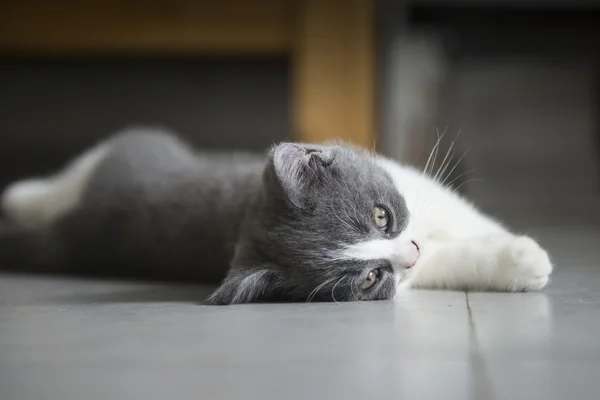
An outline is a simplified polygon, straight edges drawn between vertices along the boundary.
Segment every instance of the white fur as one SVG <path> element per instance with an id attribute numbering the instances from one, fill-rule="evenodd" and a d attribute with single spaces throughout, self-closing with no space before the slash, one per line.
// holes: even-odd
<path id="1" fill-rule="evenodd" d="M 401 283 L 407 283 L 413 274 L 413 267 L 415 263 L 416 257 L 413 252 L 416 250 L 411 241 L 413 235 L 408 227 L 403 233 L 393 240 L 382 239 L 378 239 L 361 242 L 348 246 L 335 258 L 350 260 L 373 260 L 384 259 L 389 260 L 392 266 L 397 285 Z"/>
<path id="2" fill-rule="evenodd" d="M 8 186 L 2 195 L 2 208 L 9 217 L 22 226 L 32 229 L 44 229 L 60 217 L 77 206 L 90 177 L 98 165 L 105 157 L 109 149 L 108 145 L 102 144 L 84 153 L 69 164 L 64 170 L 53 176 L 46 178 L 25 180 L 16 182 Z"/>
<path id="3" fill-rule="evenodd" d="M 406 241 L 403 234 L 397 238 L 392 240 L 380 239 L 357 243 L 349 246 L 343 251 L 345 258 L 350 259 L 369 260 L 382 259 L 386 259 L 391 261 L 393 265 L 403 268 L 411 268 L 413 264 L 410 259 L 410 252 L 412 245 L 410 240 Z"/>
<path id="4" fill-rule="evenodd" d="M 552 268 L 548 255 L 533 239 L 511 233 L 500 224 L 477 210 L 474 206 L 444 186 L 411 167 L 403 166 L 383 157 L 378 157 L 376 162 L 389 173 L 407 202 L 407 206 L 411 215 L 411 223 L 416 241 L 420 248 L 420 257 L 413 269 L 415 270 L 411 282 L 412 287 L 451 289 L 492 290 L 508 291 L 539 290 L 547 284 Z"/>

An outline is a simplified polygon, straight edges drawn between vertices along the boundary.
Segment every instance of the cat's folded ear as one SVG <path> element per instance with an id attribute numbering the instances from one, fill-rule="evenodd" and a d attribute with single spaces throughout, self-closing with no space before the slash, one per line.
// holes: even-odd
<path id="1" fill-rule="evenodd" d="M 212 294 L 208 298 L 204 303 L 211 305 L 224 305 L 257 302 L 271 298 L 274 291 L 280 278 L 280 273 L 276 271 L 264 269 L 250 269 L 246 270 L 231 270 L 218 289 Z"/>
<path id="2" fill-rule="evenodd" d="M 297 207 L 302 207 L 306 205 L 307 198 L 315 187 L 323 178 L 327 169 L 333 160 L 333 154 L 330 148 L 326 147 L 306 144 L 282 143 L 273 148 L 271 154 L 273 167 L 277 178 L 281 187 L 289 200 Z"/>

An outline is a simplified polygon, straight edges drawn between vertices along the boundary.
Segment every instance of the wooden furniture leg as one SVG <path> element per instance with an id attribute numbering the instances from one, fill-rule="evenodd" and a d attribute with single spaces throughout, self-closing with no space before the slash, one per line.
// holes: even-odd
<path id="1" fill-rule="evenodd" d="M 295 14 L 297 18 L 295 35 L 292 44 L 292 108 L 293 128 L 296 139 L 308 142 L 319 142 L 339 138 L 367 148 L 374 148 L 376 138 L 375 107 L 375 9 L 376 2 L 372 0 L 299 0 Z"/>

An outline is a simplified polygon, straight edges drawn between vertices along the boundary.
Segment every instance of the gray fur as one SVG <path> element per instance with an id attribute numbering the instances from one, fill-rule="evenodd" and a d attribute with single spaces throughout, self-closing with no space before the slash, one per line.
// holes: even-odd
<path id="1" fill-rule="evenodd" d="M 142 134 L 131 133 L 111 138 L 111 151 L 91 178 L 79 207 L 54 224 L 49 235 L 55 252 L 53 260 L 81 271 L 169 279 L 173 278 L 206 282 L 222 282 L 220 286 L 207 301 L 213 305 L 262 301 L 306 301 L 310 296 L 317 301 L 341 301 L 391 298 L 396 290 L 392 268 L 388 260 L 356 261 L 340 260 L 334 257 L 344 246 L 371 239 L 397 236 L 406 226 L 408 215 L 404 201 L 387 174 L 375 164 L 370 154 L 342 144 L 313 145 L 284 143 L 273 147 L 266 156 L 237 153 L 223 154 L 198 153 L 175 136 L 163 133 Z M 383 204 L 392 215 L 390 233 L 382 233 L 373 222 L 373 208 Z M 380 268 L 381 278 L 373 289 L 365 291 L 360 287 L 368 272 Z M 317 292 L 312 291 L 325 282 Z"/>

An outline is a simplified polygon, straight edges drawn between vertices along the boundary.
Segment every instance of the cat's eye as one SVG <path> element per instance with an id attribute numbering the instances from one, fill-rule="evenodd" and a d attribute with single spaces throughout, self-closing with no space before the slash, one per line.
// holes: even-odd
<path id="1" fill-rule="evenodd" d="M 379 269 L 374 269 L 369 272 L 362 285 L 362 290 L 367 290 L 373 287 L 377 282 L 379 278 L 380 274 L 380 273 Z"/>
<path id="2" fill-rule="evenodd" d="M 380 206 L 376 206 L 373 213 L 374 217 L 375 223 L 378 229 L 385 232 L 388 230 L 388 226 L 390 218 L 389 215 L 388 211 L 384 208 Z"/>

